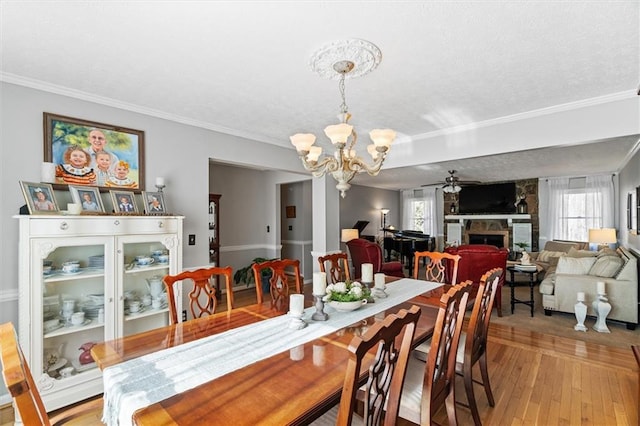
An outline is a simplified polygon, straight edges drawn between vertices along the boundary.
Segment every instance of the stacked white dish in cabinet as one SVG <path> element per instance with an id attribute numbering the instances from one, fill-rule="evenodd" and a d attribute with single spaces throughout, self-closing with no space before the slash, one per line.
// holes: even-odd
<path id="1" fill-rule="evenodd" d="M 158 275 L 175 274 L 182 270 L 182 238 L 183 216 L 96 216 L 16 215 L 20 225 L 19 264 L 19 339 L 47 410 L 53 410 L 102 392 L 102 376 L 90 355 L 90 348 L 96 343 L 121 337 L 169 324 L 168 309 L 151 309 L 133 316 L 125 308 L 125 294 L 137 293 L 143 296 L 148 292 L 147 279 Z M 168 262 L 152 264 L 145 268 L 129 268 L 140 253 L 150 253 L 155 251 L 168 252 Z M 70 262 L 79 264 L 79 269 L 65 272 L 62 267 Z"/>

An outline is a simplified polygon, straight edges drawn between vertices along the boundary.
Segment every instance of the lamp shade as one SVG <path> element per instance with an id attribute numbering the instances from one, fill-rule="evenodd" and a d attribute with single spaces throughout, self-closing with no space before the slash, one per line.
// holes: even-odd
<path id="1" fill-rule="evenodd" d="M 299 133 L 289 137 L 291 141 L 296 148 L 297 152 L 309 152 L 310 148 L 315 142 L 316 138 L 315 135 L 307 133 L 305 134 Z"/>
<path id="2" fill-rule="evenodd" d="M 612 228 L 605 228 L 601 229 L 589 229 L 589 243 L 606 244 L 611 244 L 616 242 L 616 230 Z"/>
<path id="3" fill-rule="evenodd" d="M 352 133 L 353 126 L 345 123 L 339 123 L 341 124 L 331 125 L 326 127 L 324 131 L 326 135 L 331 141 L 334 145 L 338 143 L 346 143 L 347 139 Z"/>
<path id="4" fill-rule="evenodd" d="M 383 208 L 382 210 L 381 208 L 381 213 L 385 215 L 389 213 L 390 211 L 391 210 L 387 208 Z"/>
<path id="5" fill-rule="evenodd" d="M 353 239 L 357 239 L 359 237 L 357 229 L 342 229 L 341 232 L 341 241 L 346 243 L 347 242 Z"/>
<path id="6" fill-rule="evenodd" d="M 396 136 L 396 132 L 391 129 L 373 129 L 369 134 L 371 139 L 376 146 L 381 146 L 389 148 L 391 144 L 394 140 Z"/>
<path id="7" fill-rule="evenodd" d="M 309 153 L 306 158 L 308 162 L 317 162 L 322 152 L 322 147 L 312 146 L 309 149 Z"/>

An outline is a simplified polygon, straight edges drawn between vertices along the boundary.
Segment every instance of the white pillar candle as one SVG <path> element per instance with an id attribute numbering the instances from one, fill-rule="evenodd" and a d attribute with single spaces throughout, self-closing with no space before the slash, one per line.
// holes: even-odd
<path id="1" fill-rule="evenodd" d="M 41 181 L 44 182 L 51 183 L 55 183 L 55 172 L 56 166 L 54 163 L 48 162 L 43 162 L 41 166 Z"/>
<path id="2" fill-rule="evenodd" d="M 325 346 L 323 345 L 313 345 L 313 364 L 317 366 L 323 366 L 325 363 Z"/>
<path id="3" fill-rule="evenodd" d="M 290 305 L 289 309 L 291 314 L 300 315 L 303 313 L 304 307 L 304 296 L 301 294 L 291 294 L 290 297 Z"/>
<path id="4" fill-rule="evenodd" d="M 597 283 L 597 293 L 600 294 L 605 294 L 605 282 L 599 281 Z"/>
<path id="5" fill-rule="evenodd" d="M 290 359 L 294 361 L 299 361 L 303 359 L 304 359 L 304 345 L 300 345 L 290 349 Z"/>
<path id="6" fill-rule="evenodd" d="M 361 280 L 366 283 L 370 283 L 373 282 L 373 264 L 369 263 L 363 263 L 361 269 Z"/>
<path id="7" fill-rule="evenodd" d="M 320 296 L 325 295 L 326 291 L 326 272 L 313 272 L 313 295 Z"/>
<path id="8" fill-rule="evenodd" d="M 165 182 L 164 177 L 156 177 L 156 181 L 155 182 L 156 186 L 161 186 L 165 185 Z"/>
<path id="9" fill-rule="evenodd" d="M 577 295 L 577 301 L 584 302 L 585 300 L 585 293 L 583 292 L 578 292 Z"/>
<path id="10" fill-rule="evenodd" d="M 382 273 L 376 273 L 375 275 L 374 273 L 374 278 L 375 288 L 384 290 L 385 288 L 385 275 Z"/>

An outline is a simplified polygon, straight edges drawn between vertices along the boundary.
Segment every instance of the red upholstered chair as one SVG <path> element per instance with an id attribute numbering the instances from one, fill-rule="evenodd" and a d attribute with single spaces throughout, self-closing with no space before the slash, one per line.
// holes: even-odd
<path id="1" fill-rule="evenodd" d="M 506 271 L 506 264 L 509 251 L 505 248 L 498 248 L 492 245 L 473 244 L 469 245 L 463 245 L 456 247 L 448 247 L 444 251 L 451 254 L 457 254 L 461 256 L 458 266 L 457 281 L 472 280 L 474 288 L 478 287 L 482 276 L 488 271 L 495 268 L 501 268 Z M 498 316 L 502 316 L 501 301 L 501 294 L 505 279 L 504 271 L 500 278 L 495 298 L 494 305 L 498 312 Z"/>
<path id="2" fill-rule="evenodd" d="M 376 243 L 363 239 L 359 238 L 351 240 L 346 243 L 350 253 L 354 270 L 354 279 L 359 279 L 361 275 L 361 265 L 365 263 L 369 263 L 373 264 L 373 273 L 383 273 L 389 276 L 404 277 L 403 267 L 401 263 L 396 261 L 388 262 L 383 262 L 383 256 L 381 247 Z"/>

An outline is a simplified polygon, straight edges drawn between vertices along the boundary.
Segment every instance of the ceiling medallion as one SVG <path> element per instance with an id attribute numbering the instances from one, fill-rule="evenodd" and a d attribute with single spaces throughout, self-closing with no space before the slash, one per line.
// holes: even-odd
<path id="1" fill-rule="evenodd" d="M 379 48 L 373 44 L 367 41 L 358 39 L 348 39 L 350 40 L 336 41 L 331 43 L 319 49 L 310 59 L 310 68 L 324 78 L 338 80 L 343 76 L 348 79 L 363 76 L 376 69 L 382 59 L 382 54 Z M 334 68 L 334 65 L 341 61 L 347 61 L 353 63 L 353 69 L 347 74 L 341 73 Z"/>

